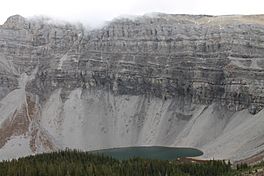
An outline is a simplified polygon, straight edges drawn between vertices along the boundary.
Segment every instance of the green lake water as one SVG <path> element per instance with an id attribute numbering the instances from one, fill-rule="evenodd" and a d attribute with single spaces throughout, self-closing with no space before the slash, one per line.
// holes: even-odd
<path id="1" fill-rule="evenodd" d="M 114 148 L 106 149 L 91 151 L 91 153 L 99 154 L 102 155 L 106 156 L 110 156 L 116 159 L 124 160 L 132 158 L 138 157 L 146 159 L 168 160 L 174 160 L 178 158 L 189 157 L 194 157 L 203 155 L 203 152 L 197 149 L 191 148 L 183 148 L 173 147 L 153 146 L 138 146 L 136 147 L 130 147 Z"/>

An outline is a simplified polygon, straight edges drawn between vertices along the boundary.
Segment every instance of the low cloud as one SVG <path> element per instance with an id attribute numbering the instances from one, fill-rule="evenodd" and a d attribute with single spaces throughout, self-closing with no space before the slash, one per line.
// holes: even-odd
<path id="1" fill-rule="evenodd" d="M 62 21 L 74 22 L 76 23 L 80 22 L 86 25 L 94 27 L 102 25 L 105 21 L 109 21 L 116 17 L 132 15 L 133 16 L 142 15 L 147 13 L 156 12 L 179 14 L 201 14 L 216 15 L 239 14 L 264 14 L 263 4 L 264 5 L 263 0 L 246 0 L 242 1 L 234 0 L 219 0 L 215 1 L 209 0 L 136 0 L 61 0 L 41 0 L 37 1 L 33 0 L 10 0 L 1 2 L 0 11 L 0 24 L 3 24 L 8 17 L 15 14 L 19 14 L 25 17 L 32 17 L 36 15 L 40 15 L 55 19 Z"/>

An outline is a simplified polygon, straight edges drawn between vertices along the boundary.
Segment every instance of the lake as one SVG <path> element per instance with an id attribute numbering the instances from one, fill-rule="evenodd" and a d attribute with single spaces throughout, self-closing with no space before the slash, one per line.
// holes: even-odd
<path id="1" fill-rule="evenodd" d="M 124 160 L 132 158 L 138 157 L 146 159 L 168 160 L 174 160 L 178 158 L 189 157 L 194 157 L 203 155 L 203 152 L 197 149 L 191 148 L 183 148 L 173 147 L 153 146 L 138 146 L 134 147 L 130 147 L 112 148 L 99 150 L 91 151 L 91 153 L 104 155 L 105 156 L 110 156 L 116 159 Z"/>

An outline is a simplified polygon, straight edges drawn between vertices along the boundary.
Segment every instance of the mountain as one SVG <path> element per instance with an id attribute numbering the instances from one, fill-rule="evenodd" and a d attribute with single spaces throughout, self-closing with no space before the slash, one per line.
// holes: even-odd
<path id="1" fill-rule="evenodd" d="M 14 158 L 31 154 L 69 148 L 74 149 L 89 150 L 113 147 L 141 145 L 156 145 L 190 147 L 198 148 L 204 152 L 204 158 L 229 159 L 236 161 L 253 158 L 263 158 L 264 145 L 264 15 L 238 16 L 221 16 L 157 14 L 141 16 L 133 19 L 121 18 L 113 20 L 100 29 L 89 30 L 80 25 L 57 23 L 47 18 L 27 19 L 18 15 L 10 16 L 0 29 L 0 159 Z"/>

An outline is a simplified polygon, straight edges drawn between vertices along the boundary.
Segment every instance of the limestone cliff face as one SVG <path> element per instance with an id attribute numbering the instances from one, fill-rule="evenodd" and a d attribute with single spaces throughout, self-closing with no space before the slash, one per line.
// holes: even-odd
<path id="1" fill-rule="evenodd" d="M 263 151 L 264 134 L 261 115 L 264 104 L 264 16 L 201 16 L 158 14 L 154 16 L 144 16 L 133 19 L 116 19 L 102 28 L 93 30 L 86 30 L 81 25 L 57 24 L 46 19 L 26 19 L 18 15 L 10 17 L 0 28 L 0 111 L 1 129 L 6 129 L 11 122 L 16 126 L 23 124 L 10 121 L 12 119 L 25 118 L 21 133 L 16 131 L 1 136 L 0 143 L 3 151 L 19 136 L 23 138 L 24 146 L 29 145 L 31 149 L 25 149 L 24 154 L 53 150 L 66 147 L 85 149 L 85 150 L 108 147 L 130 145 L 167 145 L 200 147 L 205 153 L 205 157 L 242 159 Z M 15 101 L 16 91 L 22 97 L 26 97 L 11 108 L 6 109 L 10 102 Z M 32 118 L 27 112 L 32 111 L 33 106 L 35 110 Z"/>

